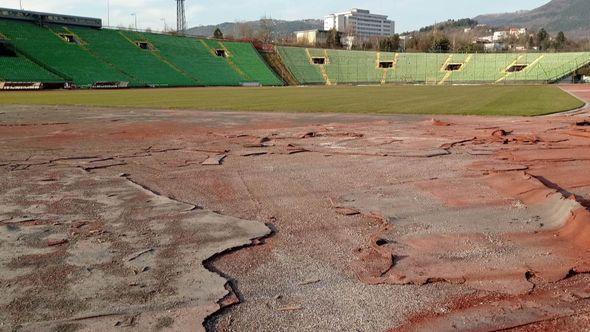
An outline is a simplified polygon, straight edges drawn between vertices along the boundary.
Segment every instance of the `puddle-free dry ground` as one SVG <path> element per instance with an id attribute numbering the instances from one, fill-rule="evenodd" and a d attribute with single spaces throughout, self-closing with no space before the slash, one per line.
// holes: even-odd
<path id="1" fill-rule="evenodd" d="M 588 327 L 590 316 L 590 116 L 585 112 L 538 118 L 509 118 L 461 117 L 267 114 L 42 106 L 2 106 L 0 114 L 0 330 L 116 330 L 185 330 L 256 331 L 495 330 L 578 330 Z M 590 97 L 588 90 L 577 87 L 569 89 L 584 98 Z"/>

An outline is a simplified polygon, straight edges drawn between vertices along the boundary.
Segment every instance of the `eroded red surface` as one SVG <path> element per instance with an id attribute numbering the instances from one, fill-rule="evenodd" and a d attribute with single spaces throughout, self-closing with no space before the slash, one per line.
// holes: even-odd
<path id="1" fill-rule="evenodd" d="M 214 261 L 214 268 L 234 280 L 234 295 L 221 302 L 222 306 L 244 301 L 209 319 L 207 328 L 221 330 L 285 330 L 296 326 L 312 330 L 433 330 L 570 329 L 587 320 L 589 268 L 590 132 L 588 113 L 536 118 L 432 117 L 379 117 L 365 116 L 217 113 L 181 111 L 53 109 L 7 109 L 0 127 L 2 172 L 23 180 L 36 171 L 46 180 L 60 176 L 55 167 L 80 169 L 104 177 L 125 175 L 157 194 L 234 217 L 268 222 L 276 233 L 258 246 L 230 253 Z M 94 221 L 91 205 L 81 223 L 90 223 L 58 238 L 52 255 L 59 257 L 83 235 L 91 237 L 105 225 Z M 216 242 L 216 236 L 206 239 L 177 232 L 182 244 Z M 51 285 L 70 273 L 66 264 L 42 281 Z M 46 262 L 54 256 L 27 255 L 21 259 L 28 265 Z M 35 317 L 14 312 L 5 322 L 34 322 Z M 575 87 L 573 92 L 590 98 L 590 89 Z M 155 291 L 166 299 L 165 287 Z M 63 211 L 68 206 L 55 206 L 53 212 Z M 59 319 L 67 319 L 65 304 Z M 27 303 L 42 300 L 33 296 Z M 63 296 L 58 292 L 43 295 Z"/>

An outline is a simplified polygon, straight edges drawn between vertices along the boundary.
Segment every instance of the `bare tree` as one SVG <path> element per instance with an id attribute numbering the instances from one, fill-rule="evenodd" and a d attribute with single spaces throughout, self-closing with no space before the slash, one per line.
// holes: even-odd
<path id="1" fill-rule="evenodd" d="M 273 25 L 273 21 L 272 19 L 265 16 L 264 17 L 260 19 L 259 24 L 260 22 L 260 27 L 258 32 L 257 35 L 257 39 L 265 43 L 269 43 L 272 42 Z"/>
<path id="2" fill-rule="evenodd" d="M 326 47 L 331 48 L 342 48 L 341 39 L 343 34 L 335 29 L 333 29 L 328 32 L 326 43 Z"/>
<path id="3" fill-rule="evenodd" d="M 254 30 L 250 22 L 237 22 L 236 25 L 237 33 L 236 33 L 239 38 L 250 39 L 254 38 Z"/>

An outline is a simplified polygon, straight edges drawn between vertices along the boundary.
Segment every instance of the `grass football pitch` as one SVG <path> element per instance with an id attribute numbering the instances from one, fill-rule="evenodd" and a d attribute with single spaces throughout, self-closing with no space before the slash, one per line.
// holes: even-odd
<path id="1" fill-rule="evenodd" d="M 68 105 L 112 107 L 207 110 L 281 112 L 317 112 L 340 113 L 385 114 L 444 114 L 467 115 L 507 115 L 530 116 L 548 114 L 571 110 L 583 106 L 583 102 L 554 86 L 357 86 L 343 86 L 331 87 L 312 87 L 225 88 L 177 88 L 155 89 L 51 91 L 27 92 L 0 92 L 0 104 L 45 105 Z"/>

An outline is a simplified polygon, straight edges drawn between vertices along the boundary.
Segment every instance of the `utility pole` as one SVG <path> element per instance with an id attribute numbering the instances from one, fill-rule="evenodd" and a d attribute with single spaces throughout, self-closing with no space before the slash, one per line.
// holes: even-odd
<path id="1" fill-rule="evenodd" d="M 185 13 L 185 0 L 176 0 L 177 4 L 177 32 L 182 33 L 186 32 L 187 26 L 187 25 Z"/>

